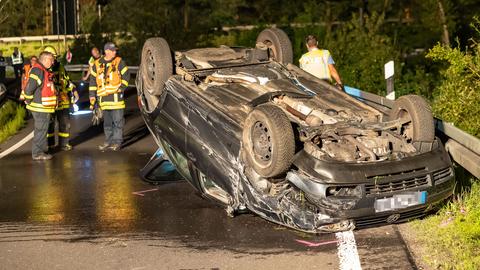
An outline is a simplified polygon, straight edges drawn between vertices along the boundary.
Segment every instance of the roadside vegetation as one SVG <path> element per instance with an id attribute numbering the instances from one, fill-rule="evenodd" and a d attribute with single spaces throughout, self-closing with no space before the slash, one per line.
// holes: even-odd
<path id="1" fill-rule="evenodd" d="M 14 102 L 9 100 L 4 105 L 0 107 L 0 143 L 4 142 L 11 136 L 15 134 L 18 130 L 24 126 L 25 122 L 26 111 L 24 107 Z"/>
<path id="2" fill-rule="evenodd" d="M 410 225 L 418 243 L 423 243 L 421 254 L 426 263 L 434 269 L 480 269 L 480 183 L 477 179 L 466 175 L 457 170 L 457 180 L 468 187 L 458 185 L 459 190 L 452 200 L 442 207 L 438 213 L 423 220 L 417 220 Z"/>
<path id="3" fill-rule="evenodd" d="M 454 197 L 450 202 L 446 203 L 436 215 L 414 222 L 412 226 L 414 232 L 420 241 L 425 243 L 423 255 L 426 256 L 426 262 L 435 269 L 480 269 L 480 181 L 461 168 L 457 168 L 456 173 L 457 184 Z M 438 45 L 429 51 L 427 57 L 439 62 L 447 64 L 441 72 L 442 76 L 441 82 L 436 89 L 433 101 L 433 109 L 436 115 L 445 120 L 453 123 L 460 128 L 480 138 L 480 46 L 473 37 L 468 50 L 462 51 L 458 46 L 454 48 Z M 480 21 L 476 18 L 472 26 L 480 37 Z"/>

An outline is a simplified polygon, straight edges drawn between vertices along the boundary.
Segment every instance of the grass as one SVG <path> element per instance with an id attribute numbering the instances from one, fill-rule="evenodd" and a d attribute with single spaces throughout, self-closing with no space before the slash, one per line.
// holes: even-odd
<path id="1" fill-rule="evenodd" d="M 10 137 L 16 133 L 19 129 L 23 127 L 25 123 L 25 119 L 26 111 L 24 107 L 12 101 L 7 101 L 0 109 L 0 143 L 4 142 Z"/>
<path id="2" fill-rule="evenodd" d="M 13 52 L 13 47 L 18 47 L 20 52 L 21 52 L 26 60 L 34 55 L 38 56 L 45 46 L 49 45 L 54 47 L 59 55 L 63 55 L 65 52 L 63 41 L 59 42 L 44 42 L 43 44 L 39 41 L 28 41 L 21 44 L 15 43 L 8 43 L 2 45 L 3 57 L 10 57 Z M 73 44 L 73 40 L 67 42 L 67 46 Z"/>
<path id="3" fill-rule="evenodd" d="M 480 182 L 472 176 L 465 175 L 460 172 L 460 176 L 457 176 L 457 182 L 466 186 L 456 194 L 452 200 L 445 204 L 443 208 L 435 215 L 422 220 L 417 220 L 411 224 L 411 228 L 417 238 L 419 243 L 423 243 L 423 254 L 425 254 L 424 261 L 434 269 L 480 269 Z"/>

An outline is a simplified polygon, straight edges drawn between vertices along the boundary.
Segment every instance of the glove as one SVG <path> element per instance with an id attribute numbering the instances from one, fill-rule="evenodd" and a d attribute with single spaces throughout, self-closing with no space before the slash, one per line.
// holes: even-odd
<path id="1" fill-rule="evenodd" d="M 338 90 L 345 92 L 345 90 L 344 85 L 340 83 L 341 84 L 336 83 L 335 86 Z"/>
<path id="2" fill-rule="evenodd" d="M 103 118 L 103 113 L 100 107 L 98 105 L 93 109 L 92 124 L 94 126 L 98 125 L 102 122 Z"/>
<path id="3" fill-rule="evenodd" d="M 94 110 L 95 105 L 96 101 L 96 98 L 94 97 L 90 97 L 89 102 L 90 100 L 90 110 Z"/>

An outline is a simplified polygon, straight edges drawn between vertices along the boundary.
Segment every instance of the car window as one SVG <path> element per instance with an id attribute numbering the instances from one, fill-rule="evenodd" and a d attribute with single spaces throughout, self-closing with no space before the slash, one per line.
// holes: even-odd
<path id="1" fill-rule="evenodd" d="M 184 177 L 187 179 L 191 179 L 191 176 L 190 171 L 188 167 L 188 162 L 187 158 L 180 153 L 175 150 L 174 148 L 169 145 L 168 146 L 168 150 L 171 154 L 168 156 L 170 157 L 172 161 L 176 166 L 177 171 Z"/>
<path id="2" fill-rule="evenodd" d="M 163 181 L 173 181 L 182 180 L 183 178 L 177 171 L 175 166 L 169 161 L 167 160 L 162 161 L 162 162 L 146 175 L 147 180 L 158 182 Z"/>

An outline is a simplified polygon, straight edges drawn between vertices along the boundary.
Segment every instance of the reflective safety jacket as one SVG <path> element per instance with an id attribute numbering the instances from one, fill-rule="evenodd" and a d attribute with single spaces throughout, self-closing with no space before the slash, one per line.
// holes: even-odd
<path id="1" fill-rule="evenodd" d="M 300 63 L 300 68 L 317 77 L 321 79 L 332 80 L 329 68 L 329 64 L 334 64 L 334 63 L 329 51 L 327 50 L 315 49 L 303 55 L 302 56 L 299 61 Z"/>
<path id="2" fill-rule="evenodd" d="M 29 79 L 29 73 L 32 67 L 31 64 L 25 64 L 23 68 L 23 73 L 22 80 L 21 84 L 22 96 L 24 96 L 24 91 L 26 86 Z"/>
<path id="3" fill-rule="evenodd" d="M 102 58 L 95 60 L 91 70 L 91 75 L 89 87 L 89 97 L 98 97 L 100 106 L 102 110 L 108 110 L 121 109 L 125 108 L 124 91 L 128 86 L 129 74 L 127 66 L 119 56 L 109 61 L 105 60 L 103 56 Z"/>
<path id="4" fill-rule="evenodd" d="M 27 104 L 27 109 L 37 112 L 52 113 L 54 112 L 57 105 L 57 94 L 54 83 L 54 74 L 50 71 L 46 69 L 39 63 L 35 63 L 32 67 L 30 71 L 29 79 L 26 86 L 24 93 L 25 100 Z"/>
<path id="5" fill-rule="evenodd" d="M 70 108 L 72 94 L 71 93 L 75 87 L 65 69 L 64 65 L 58 62 L 52 66 L 51 70 L 54 74 L 54 79 L 55 85 L 58 95 L 58 103 L 57 110 L 68 109 Z"/>
<path id="6" fill-rule="evenodd" d="M 19 51 L 18 50 L 18 54 L 13 53 L 11 56 L 13 66 L 14 65 L 24 64 L 23 63 L 23 57 L 21 52 Z"/>

